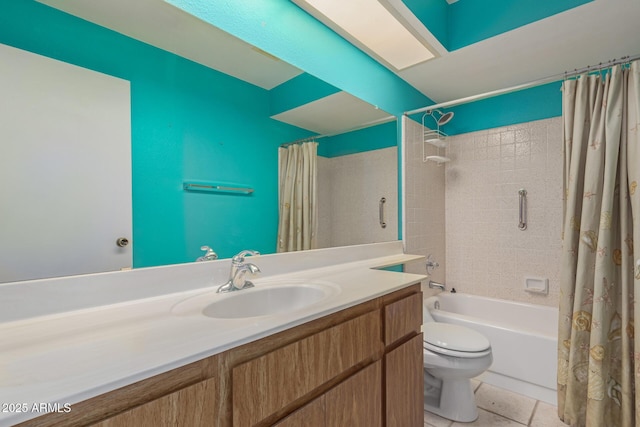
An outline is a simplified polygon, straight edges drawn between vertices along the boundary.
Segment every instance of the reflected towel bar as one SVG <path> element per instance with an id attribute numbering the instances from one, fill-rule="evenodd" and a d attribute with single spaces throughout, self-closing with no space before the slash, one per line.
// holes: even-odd
<path id="1" fill-rule="evenodd" d="M 252 188 L 246 187 L 234 187 L 226 185 L 214 184 L 210 184 L 187 182 L 183 182 L 183 189 L 186 191 L 215 192 L 224 193 L 251 194 L 255 191 Z"/>

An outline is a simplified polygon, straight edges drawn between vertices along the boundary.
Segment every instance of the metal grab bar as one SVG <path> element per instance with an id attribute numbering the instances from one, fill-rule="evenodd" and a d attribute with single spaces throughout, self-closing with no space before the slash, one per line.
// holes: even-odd
<path id="1" fill-rule="evenodd" d="M 526 198 L 527 192 L 525 189 L 521 189 L 518 191 L 519 197 L 519 221 L 518 228 L 522 231 L 527 230 L 526 204 Z"/>
<path id="2" fill-rule="evenodd" d="M 386 202 L 386 198 L 382 197 L 379 202 L 379 220 L 381 228 L 386 228 L 387 224 L 384 220 L 384 205 Z"/>

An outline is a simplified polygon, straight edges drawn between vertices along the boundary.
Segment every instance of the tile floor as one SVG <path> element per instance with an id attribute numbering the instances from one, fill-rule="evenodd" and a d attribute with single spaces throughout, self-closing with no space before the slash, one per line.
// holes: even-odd
<path id="1" fill-rule="evenodd" d="M 521 427 L 525 426 L 534 427 L 568 427 L 557 416 L 555 406 L 484 383 L 472 379 L 479 413 L 479 417 L 474 423 L 457 423 L 425 411 L 424 416 L 424 427 Z"/>

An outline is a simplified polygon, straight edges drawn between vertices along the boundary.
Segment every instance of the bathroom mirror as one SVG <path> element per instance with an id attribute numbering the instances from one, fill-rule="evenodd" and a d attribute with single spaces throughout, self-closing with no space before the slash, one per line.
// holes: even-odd
<path id="1" fill-rule="evenodd" d="M 0 43 L 130 82 L 131 136 L 132 232 L 127 249 L 132 251 L 134 268 L 189 262 L 205 254 L 199 248 L 207 244 L 224 259 L 247 247 L 266 253 L 275 252 L 277 228 L 278 146 L 318 134 L 334 136 L 319 138 L 319 172 L 320 247 L 338 246 L 396 240 L 398 236 L 396 123 L 384 112 L 303 72 L 225 33 L 212 36 L 208 25 L 158 0 L 103 2 L 48 0 L 12 1 L 3 6 Z M 222 193 L 184 190 L 184 183 L 220 184 L 233 188 L 251 188 L 252 193 Z M 77 204 L 92 204 L 92 197 L 103 195 L 99 190 L 84 193 Z M 30 251 L 26 263 L 38 263 L 38 249 Z M 65 164 L 66 171 L 73 171 L 73 165 Z M 83 264 L 82 256 L 71 263 Z M 116 13 L 126 7 L 130 13 Z M 91 248 L 79 250 L 89 254 Z M 117 240 L 109 238 L 109 246 Z"/>

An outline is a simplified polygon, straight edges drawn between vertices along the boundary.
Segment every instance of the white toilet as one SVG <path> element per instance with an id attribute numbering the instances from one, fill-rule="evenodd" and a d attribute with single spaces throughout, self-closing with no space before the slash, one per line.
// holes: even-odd
<path id="1" fill-rule="evenodd" d="M 478 413 L 470 379 L 479 375 L 488 369 L 492 362 L 492 353 L 489 340 L 481 334 L 468 328 L 452 324 L 436 322 L 429 312 L 429 306 L 433 306 L 434 297 L 425 299 L 423 307 L 424 399 L 424 409 L 445 418 L 461 422 L 471 422 L 478 418 Z"/>

